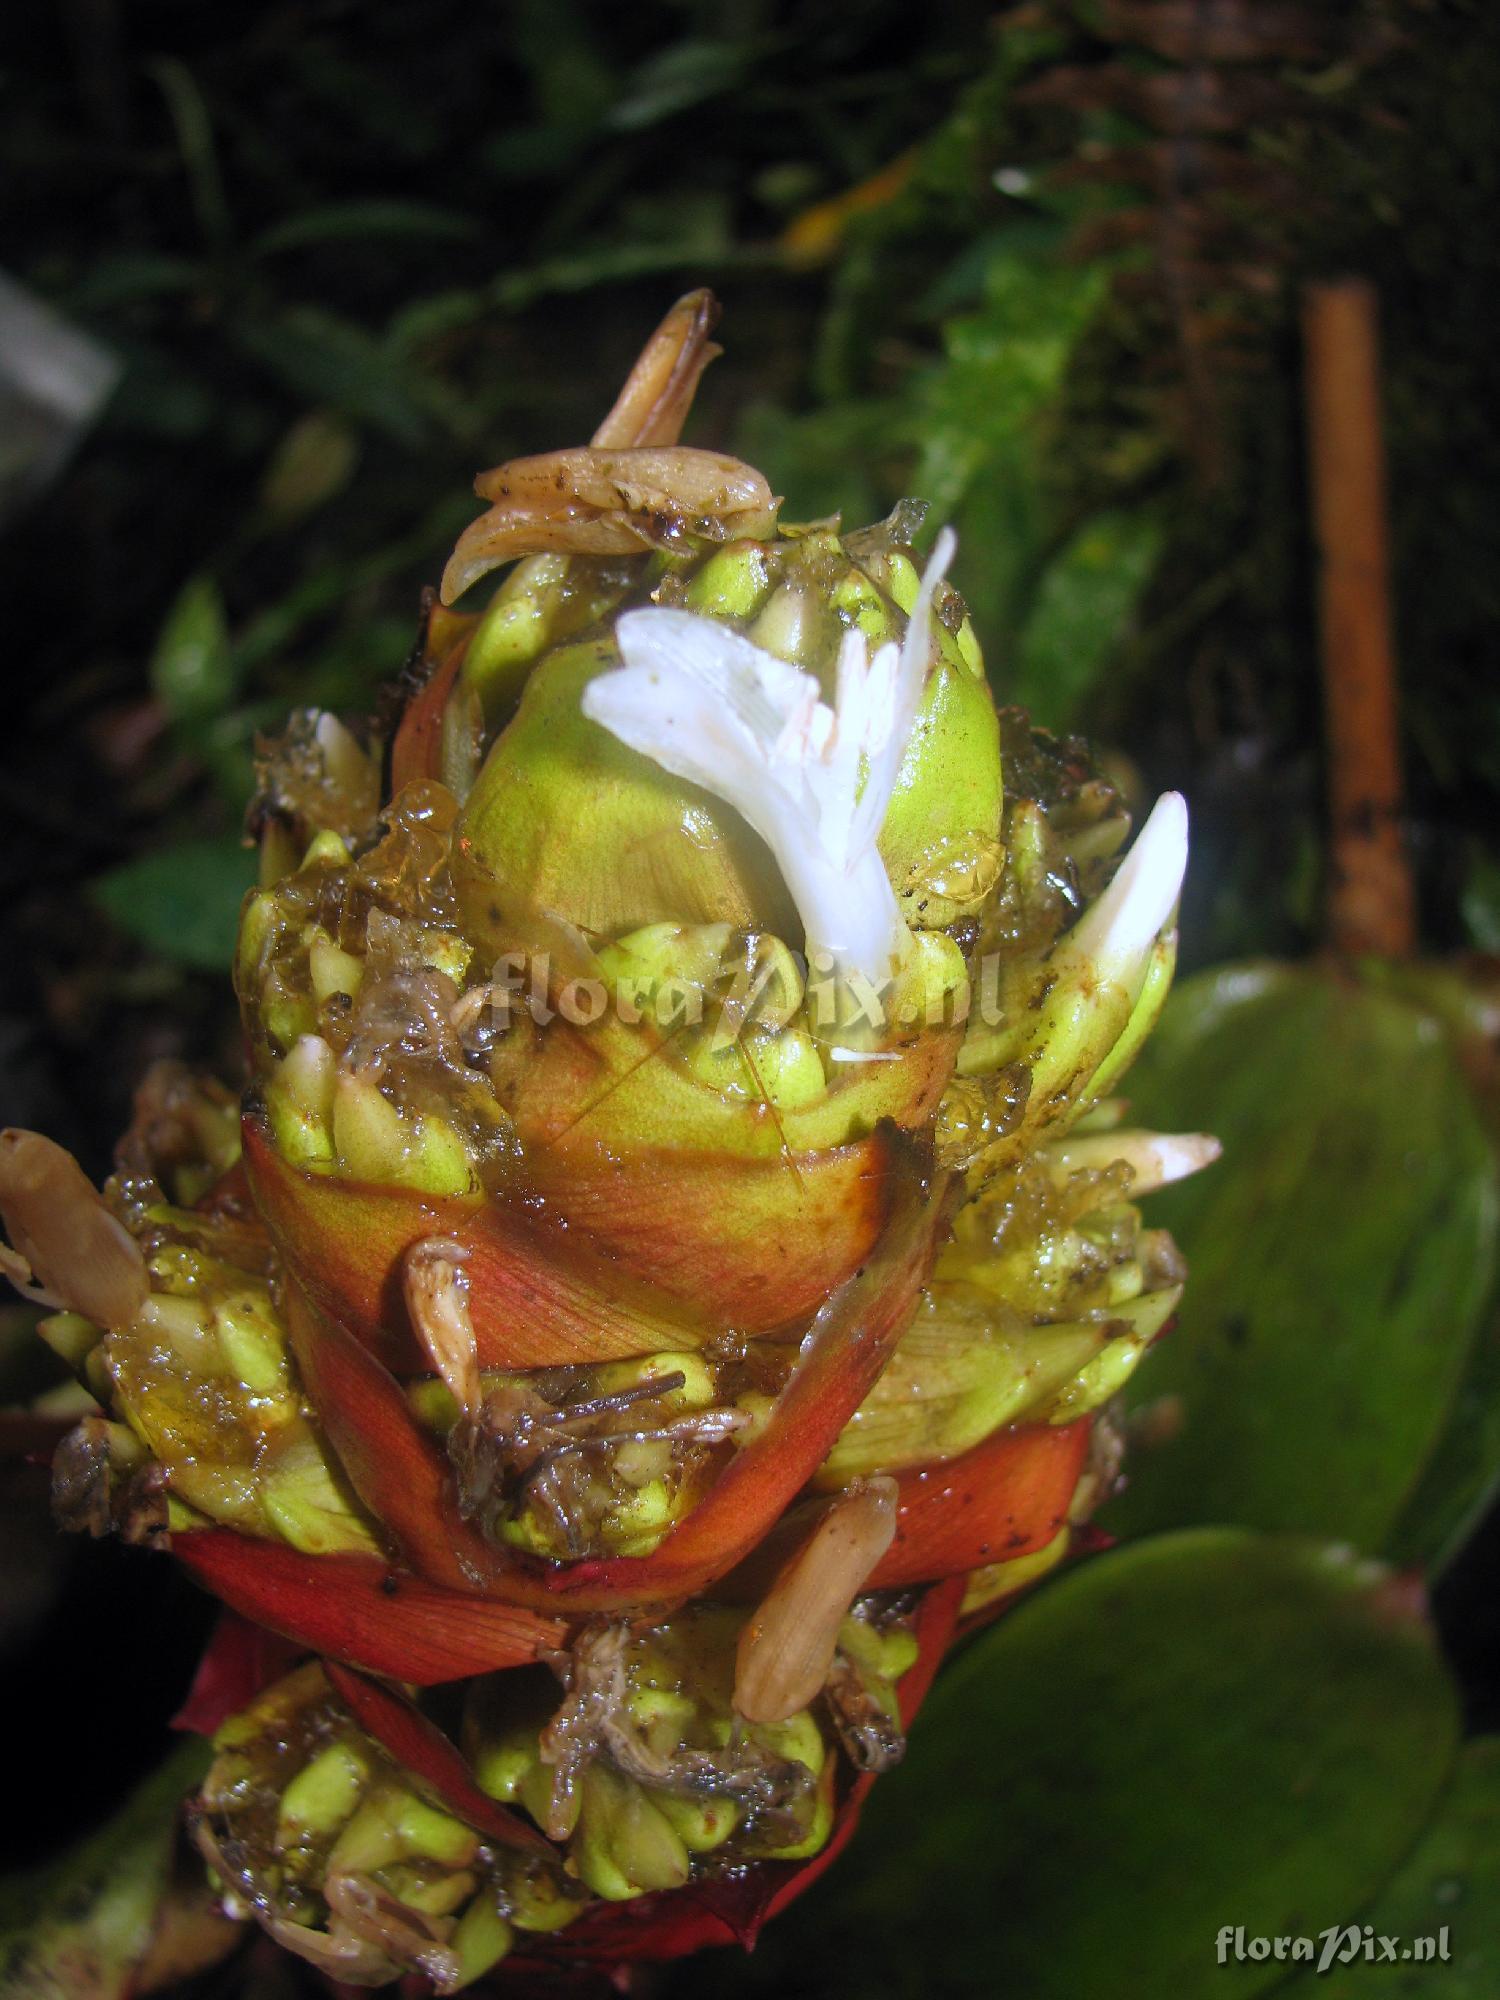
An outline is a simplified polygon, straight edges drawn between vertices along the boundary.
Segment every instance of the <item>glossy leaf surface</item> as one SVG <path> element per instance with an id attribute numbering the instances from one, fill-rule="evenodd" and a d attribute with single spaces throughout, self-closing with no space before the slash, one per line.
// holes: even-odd
<path id="1" fill-rule="evenodd" d="M 1211 1170 L 1152 1199 L 1151 1219 L 1172 1229 L 1192 1272 L 1177 1326 L 1130 1389 L 1127 1400 L 1165 1414 L 1132 1454 L 1128 1491 L 1103 1517 L 1114 1533 L 1135 1534 L 1188 1521 L 1221 1521 L 1346 1537 L 1364 1549 L 1384 1548 L 1445 1431 L 1486 1309 L 1496 1254 L 1495 1162 L 1445 1038 L 1430 1015 L 1330 969 L 1239 966 L 1196 978 L 1171 998 L 1157 1034 L 1127 1084 L 1134 1118 L 1169 1131 L 1184 1117 L 1221 1138 L 1225 1157 Z M 1405 1524 L 1401 1554 L 1415 1559 L 1433 1539 Z"/>
<path id="2" fill-rule="evenodd" d="M 1262 1991 L 1285 1967 L 1216 1963 L 1215 1940 L 1222 1924 L 1272 1936 L 1343 1918 L 1371 1895 L 1415 1839 L 1451 1767 L 1458 1725 L 1455 1701 L 1421 1611 L 1392 1573 L 1315 1544 L 1231 1530 L 1195 1530 L 1140 1542 L 1064 1572 L 977 1639 L 939 1680 L 904 1765 L 875 1787 L 856 1854 L 836 1874 L 810 1917 L 773 1934 L 748 1990 L 905 1996 L 1025 1994 L 1028 2000 L 1071 2000 L 1108 1992 L 1114 2000 L 1207 2000 Z"/>

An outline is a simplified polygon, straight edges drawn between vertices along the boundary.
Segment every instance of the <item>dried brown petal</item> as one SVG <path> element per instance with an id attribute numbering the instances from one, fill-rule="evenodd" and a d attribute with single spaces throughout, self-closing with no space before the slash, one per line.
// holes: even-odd
<path id="1" fill-rule="evenodd" d="M 69 1309 L 111 1329 L 129 1325 L 144 1304 L 149 1288 L 144 1262 L 136 1244 L 108 1209 L 70 1154 L 40 1134 L 13 1127 L 0 1133 L 0 1211 L 15 1250 L 46 1293 Z M 17 1282 L 24 1282 L 12 1258 L 6 1261 L 6 1274 Z"/>
<path id="2" fill-rule="evenodd" d="M 676 444 L 704 368 L 723 351 L 708 338 L 719 316 L 718 303 L 710 292 L 701 288 L 686 295 L 672 307 L 643 350 L 612 409 L 595 432 L 592 443 L 603 448 Z"/>
<path id="3" fill-rule="evenodd" d="M 718 541 L 770 532 L 778 505 L 762 475 L 728 455 L 673 445 L 612 448 L 581 447 L 512 461 L 478 477 L 475 491 L 495 504 L 460 536 L 441 583 L 442 600 L 451 604 L 486 572 L 515 557 L 547 551 L 599 556 L 624 556 L 683 545 L 691 539 Z"/>
<path id="4" fill-rule="evenodd" d="M 832 1665 L 839 1628 L 855 1596 L 891 1543 L 896 1525 L 896 1485 L 883 1476 L 847 1492 L 832 1505 L 806 1544 L 781 1572 L 762 1604 L 746 1624 L 739 1646 L 734 1699 L 736 1708 L 748 1721 L 768 1723 L 787 1719 L 817 1698 Z"/>

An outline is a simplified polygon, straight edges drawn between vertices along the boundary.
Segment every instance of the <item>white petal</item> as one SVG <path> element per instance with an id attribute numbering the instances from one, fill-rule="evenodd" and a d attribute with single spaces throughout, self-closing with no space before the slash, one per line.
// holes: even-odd
<path id="1" fill-rule="evenodd" d="M 841 643 L 833 709 L 823 702 L 818 680 L 772 655 L 718 620 L 655 607 L 628 613 L 617 624 L 622 667 L 589 683 L 581 697 L 585 715 L 667 770 L 705 788 L 735 808 L 770 846 L 803 919 L 809 955 L 826 949 L 837 964 L 883 980 L 906 948 L 907 932 L 876 846 L 923 692 L 932 651 L 930 601 L 955 547 L 951 531 L 944 531 L 923 577 L 903 645 L 885 645 L 870 662 L 863 634 L 851 629 Z"/>
<path id="2" fill-rule="evenodd" d="M 952 528 L 943 528 L 925 568 L 900 649 L 882 648 L 871 674 L 881 667 L 890 678 L 881 695 L 887 718 L 878 748 L 871 751 L 869 770 L 853 835 L 856 844 L 877 839 L 892 797 L 925 688 L 933 647 L 930 619 L 932 599 L 953 558 L 957 544 Z"/>
<path id="3" fill-rule="evenodd" d="M 1218 1140 L 1206 1134 L 1164 1134 L 1135 1130 L 1076 1134 L 1046 1149 L 1053 1161 L 1067 1171 L 1101 1171 L 1120 1160 L 1132 1169 L 1131 1199 L 1138 1198 L 1190 1176 L 1217 1161 L 1223 1150 Z"/>
<path id="4" fill-rule="evenodd" d="M 694 614 L 649 607 L 623 615 L 615 631 L 625 669 L 677 670 L 716 690 L 767 748 L 774 742 L 791 712 L 809 691 L 816 701 L 820 691 L 815 678 L 766 652 L 722 622 Z M 591 690 L 604 684 L 604 676 L 585 691 L 585 713 Z"/>
<path id="5" fill-rule="evenodd" d="M 1180 894 L 1188 857 L 1188 817 L 1183 796 L 1174 792 L 1161 795 L 1108 888 L 1063 942 L 1066 949 L 1092 960 L 1102 976 L 1130 985 L 1142 969 L 1154 940 L 1168 920 Z"/>

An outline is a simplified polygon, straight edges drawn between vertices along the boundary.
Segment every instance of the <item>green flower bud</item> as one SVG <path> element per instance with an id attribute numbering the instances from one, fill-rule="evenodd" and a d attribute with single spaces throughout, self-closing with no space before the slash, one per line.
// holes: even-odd
<path id="1" fill-rule="evenodd" d="M 473 1900 L 460 1918 L 449 1942 L 458 1960 L 461 1985 L 468 1985 L 490 1971 L 508 1955 L 514 1946 L 515 1934 L 513 1926 L 500 1913 L 493 1900 L 483 1894 Z"/>
<path id="2" fill-rule="evenodd" d="M 730 809 L 669 777 L 587 718 L 580 703 L 584 687 L 616 667 L 618 656 L 608 642 L 592 642 L 550 654 L 531 672 L 517 713 L 487 758 L 462 815 L 456 874 L 468 932 L 494 955 L 516 940 L 529 938 L 531 911 L 542 908 L 606 940 L 649 924 L 727 924 L 746 930 L 788 931 L 794 926 L 775 872 L 758 841 Z"/>
<path id="3" fill-rule="evenodd" d="M 328 1745 L 296 1774 L 282 1794 L 276 1832 L 276 1845 L 283 1850 L 301 1839 L 335 1834 L 352 1816 L 371 1775 L 372 1764 L 355 1739 L 342 1739 Z"/>
<path id="4" fill-rule="evenodd" d="M 582 1809 L 572 1852 L 581 1879 L 592 1891 L 610 1901 L 627 1900 L 648 1892 L 679 1887 L 687 1880 L 690 1868 L 689 1852 L 681 1836 L 643 1789 L 597 1762 L 589 1766 L 581 1781 Z"/>

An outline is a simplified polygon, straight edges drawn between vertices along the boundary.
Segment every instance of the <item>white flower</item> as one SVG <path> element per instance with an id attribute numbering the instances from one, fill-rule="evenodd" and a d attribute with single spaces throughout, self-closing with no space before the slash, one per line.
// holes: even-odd
<path id="1" fill-rule="evenodd" d="M 1137 988 L 1156 937 L 1169 922 L 1181 891 L 1188 858 L 1188 818 L 1186 804 L 1179 792 L 1161 794 L 1110 885 L 1061 942 L 1059 951 L 1089 964 L 1097 977 Z"/>
<path id="2" fill-rule="evenodd" d="M 659 607 L 627 613 L 616 626 L 623 666 L 590 682 L 583 694 L 584 714 L 670 772 L 703 787 L 736 809 L 769 845 L 802 918 L 810 960 L 827 953 L 837 974 L 857 972 L 878 986 L 904 959 L 909 937 L 876 844 L 917 715 L 932 657 L 931 599 L 955 552 L 955 537 L 945 528 L 925 571 L 902 644 L 887 643 L 870 660 L 862 632 L 849 628 L 839 650 L 834 706 L 824 703 L 817 679 L 764 651 L 719 620 Z"/>

